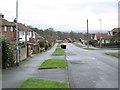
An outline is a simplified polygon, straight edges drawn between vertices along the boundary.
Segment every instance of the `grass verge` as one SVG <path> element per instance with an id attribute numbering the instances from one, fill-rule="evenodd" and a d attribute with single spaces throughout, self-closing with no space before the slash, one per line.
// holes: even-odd
<path id="1" fill-rule="evenodd" d="M 65 51 L 64 53 L 63 49 L 59 48 L 55 48 L 57 49 L 54 51 L 52 55 L 54 56 L 65 55 Z"/>
<path id="2" fill-rule="evenodd" d="M 92 50 L 96 50 L 93 48 L 85 48 L 83 49 Z"/>
<path id="3" fill-rule="evenodd" d="M 67 67 L 66 60 L 60 59 L 49 59 L 45 61 L 40 65 L 39 69 L 43 69 L 54 68 L 66 68 Z"/>
<path id="4" fill-rule="evenodd" d="M 82 47 L 86 47 L 79 44 L 75 43 L 71 43 L 74 44 L 75 46 Z"/>
<path id="5" fill-rule="evenodd" d="M 29 78 L 31 79 L 26 80 L 19 88 L 69 88 L 69 85 L 67 83 L 63 82 L 59 82 L 46 80 L 37 79 L 33 79 Z M 18 90 L 19 90 L 20 89 L 18 89 Z"/>
<path id="6" fill-rule="evenodd" d="M 105 53 L 105 54 L 113 56 L 118 57 L 120 56 L 120 53 Z"/>

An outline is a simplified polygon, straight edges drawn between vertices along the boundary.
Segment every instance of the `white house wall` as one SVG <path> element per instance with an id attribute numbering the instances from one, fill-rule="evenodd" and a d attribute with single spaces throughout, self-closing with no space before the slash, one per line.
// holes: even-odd
<path id="1" fill-rule="evenodd" d="M 22 41 L 25 42 L 25 32 L 23 31 L 19 31 L 19 38 L 22 38 L 18 41 Z"/>
<path id="2" fill-rule="evenodd" d="M 33 38 L 35 38 L 35 32 L 33 32 Z"/>
<path id="3" fill-rule="evenodd" d="M 32 32 L 29 32 L 30 34 L 29 35 L 27 34 L 27 41 L 29 41 L 29 38 L 31 38 L 32 37 Z M 27 32 L 28 33 L 28 32 Z"/>

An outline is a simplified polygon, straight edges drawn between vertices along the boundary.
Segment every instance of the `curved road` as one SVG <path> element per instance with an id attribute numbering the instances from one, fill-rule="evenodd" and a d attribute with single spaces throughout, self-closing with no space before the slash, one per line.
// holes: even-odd
<path id="1" fill-rule="evenodd" d="M 66 57 L 68 65 L 68 70 L 70 85 L 71 88 L 118 88 L 118 58 L 110 56 L 104 54 L 105 52 L 105 50 L 86 50 L 76 46 L 68 43 L 67 45 L 67 49 L 65 51 L 66 53 Z"/>

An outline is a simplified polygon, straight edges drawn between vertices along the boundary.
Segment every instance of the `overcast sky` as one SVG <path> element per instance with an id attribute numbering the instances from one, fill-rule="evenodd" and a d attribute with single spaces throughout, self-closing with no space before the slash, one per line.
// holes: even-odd
<path id="1" fill-rule="evenodd" d="M 99 30 L 100 28 L 100 23 L 99 19 L 102 19 L 102 30 L 111 30 L 114 28 L 118 27 L 118 1 L 120 0 L 19 0 L 19 22 L 24 23 L 24 24 L 33 26 L 44 29 L 47 28 L 51 27 L 55 29 L 57 31 L 72 31 L 70 30 L 77 31 L 86 31 L 86 21 L 88 18 L 89 22 L 89 30 Z M 15 17 L 16 8 L 15 10 L 16 4 L 16 0 L 0 0 L 0 13 L 2 13 L 4 14 L 6 19 L 10 21 L 12 21 Z"/>

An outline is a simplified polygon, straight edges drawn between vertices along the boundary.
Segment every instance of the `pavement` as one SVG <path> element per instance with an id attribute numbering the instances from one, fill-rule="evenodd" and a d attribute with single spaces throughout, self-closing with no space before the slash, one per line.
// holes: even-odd
<path id="1" fill-rule="evenodd" d="M 67 47 L 68 48 L 64 51 L 66 52 L 66 57 L 68 65 L 68 71 L 70 87 L 73 88 L 118 88 L 118 58 L 111 56 L 106 55 L 103 53 L 110 52 L 119 52 L 116 50 L 105 50 L 101 49 L 95 50 L 88 50 L 81 48 L 69 43 L 66 43 Z"/>
<path id="2" fill-rule="evenodd" d="M 64 56 L 54 57 L 56 56 L 51 56 L 51 55 L 54 51 L 56 48 L 57 44 L 54 45 L 56 46 L 54 46 L 49 50 L 40 54 L 38 54 L 32 57 L 33 58 L 28 58 L 27 61 L 26 61 L 21 64 L 20 65 L 19 67 L 15 67 L 5 70 L 3 70 L 2 75 L 3 73 L 2 78 L 2 88 L 18 88 L 23 82 L 29 78 L 40 79 L 49 80 L 62 82 L 66 82 L 67 78 L 66 80 L 67 76 L 66 78 L 66 70 L 61 68 L 62 69 L 58 68 L 60 69 L 46 69 L 38 70 L 38 68 L 45 60 L 50 59 L 65 59 L 65 57 Z"/>

